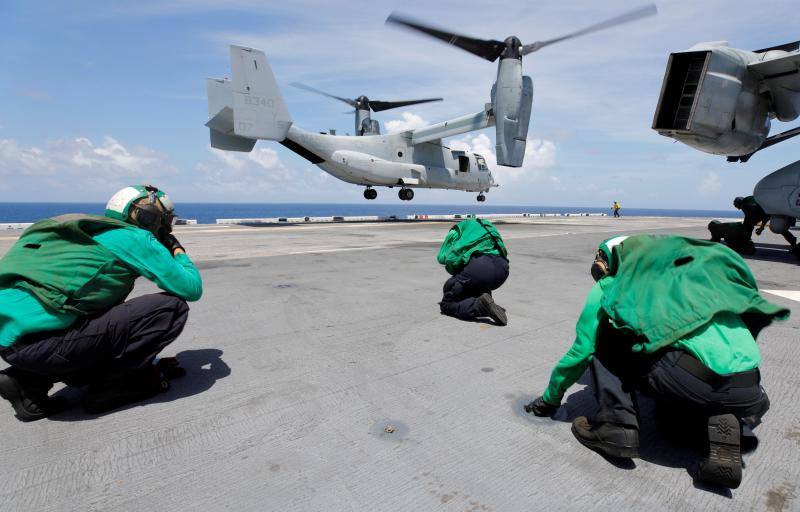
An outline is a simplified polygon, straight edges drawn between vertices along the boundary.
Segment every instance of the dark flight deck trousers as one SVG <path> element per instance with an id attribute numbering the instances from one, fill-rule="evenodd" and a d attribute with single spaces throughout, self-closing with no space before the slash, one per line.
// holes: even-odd
<path id="1" fill-rule="evenodd" d="M 638 390 L 656 401 L 657 406 L 665 406 L 671 411 L 684 411 L 693 417 L 700 417 L 730 413 L 741 419 L 746 418 L 754 427 L 769 407 L 769 400 L 760 385 L 760 375 L 758 369 L 727 376 L 717 376 L 707 369 L 708 375 L 701 378 L 695 374 L 702 373 L 703 364 L 682 350 L 667 348 L 650 355 L 630 352 L 630 343 L 616 343 L 612 340 L 599 340 L 597 350 L 589 367 L 600 411 L 593 420 L 597 423 L 610 423 L 638 428 L 637 408 L 634 391 Z M 681 361 L 681 358 L 692 358 L 693 361 Z M 692 372 L 684 366 L 692 367 Z"/>
<path id="2" fill-rule="evenodd" d="M 445 283 L 443 289 L 443 296 L 440 307 L 443 314 L 463 319 L 471 319 L 481 315 L 475 299 L 484 293 L 488 293 L 499 288 L 506 280 L 509 274 L 509 262 L 501 256 L 484 254 L 474 254 L 468 264 L 458 273 L 449 278 Z"/>
<path id="3" fill-rule="evenodd" d="M 141 370 L 152 364 L 157 354 L 178 337 L 186 324 L 189 308 L 184 300 L 174 296 L 162 293 L 141 296 L 120 304 L 98 315 L 82 318 L 65 330 L 43 332 L 25 336 L 0 352 L 0 356 L 17 371 L 23 371 L 31 378 L 50 383 L 63 381 L 70 385 L 82 385 L 101 376 L 120 372 Z"/>

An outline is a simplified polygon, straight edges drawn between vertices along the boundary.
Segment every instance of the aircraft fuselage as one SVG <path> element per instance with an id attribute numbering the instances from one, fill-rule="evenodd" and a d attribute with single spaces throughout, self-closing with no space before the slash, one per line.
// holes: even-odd
<path id="1" fill-rule="evenodd" d="M 332 175 L 346 182 L 366 186 L 395 186 L 413 188 L 433 188 L 454 189 L 475 192 L 487 192 L 494 184 L 493 177 L 482 156 L 470 152 L 455 150 L 434 141 L 412 145 L 410 135 L 406 132 L 382 135 L 342 136 L 309 132 L 292 125 L 283 144 Z"/>

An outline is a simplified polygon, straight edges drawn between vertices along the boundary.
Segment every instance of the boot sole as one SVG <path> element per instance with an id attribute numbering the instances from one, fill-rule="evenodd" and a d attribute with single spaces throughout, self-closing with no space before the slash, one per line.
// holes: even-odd
<path id="1" fill-rule="evenodd" d="M 26 422 L 34 421 L 45 418 L 48 415 L 45 413 L 32 413 L 25 408 L 22 403 L 23 399 L 19 389 L 17 385 L 12 378 L 5 374 L 0 373 L 0 397 L 10 402 L 15 412 L 15 417 L 21 421 Z"/>
<path id="2" fill-rule="evenodd" d="M 711 416 L 708 421 L 709 455 L 701 466 L 697 476 L 700 480 L 728 488 L 736 488 L 741 484 L 742 472 L 740 442 L 740 427 L 738 419 L 732 414 Z"/>
<path id="3" fill-rule="evenodd" d="M 507 325 L 507 319 L 506 310 L 497 304 L 494 303 L 489 306 L 491 316 L 499 325 L 503 326 Z"/>
<path id="4" fill-rule="evenodd" d="M 581 444 L 593 450 L 609 456 L 620 458 L 639 458 L 639 451 L 638 447 L 622 446 L 599 442 L 595 442 L 585 439 L 579 435 L 574 425 L 573 425 L 571 429 L 574 436 Z"/>

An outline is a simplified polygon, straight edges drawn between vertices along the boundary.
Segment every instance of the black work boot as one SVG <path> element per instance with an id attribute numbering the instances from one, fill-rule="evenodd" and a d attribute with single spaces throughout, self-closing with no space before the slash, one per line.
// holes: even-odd
<path id="1" fill-rule="evenodd" d="M 89 385 L 83 404 L 86 411 L 93 414 L 106 412 L 133 403 L 148 399 L 162 392 L 167 391 L 170 387 L 168 379 L 164 377 L 159 369 L 154 365 L 142 370 L 135 371 L 125 370 L 115 373 L 109 373 L 97 379 Z"/>
<path id="2" fill-rule="evenodd" d="M 0 372 L 0 396 L 9 401 L 14 409 L 16 418 L 24 422 L 35 421 L 64 410 L 66 406 L 66 401 L 63 397 L 51 398 L 46 395 L 53 385 L 49 380 L 34 374 L 11 367 Z"/>
<path id="3" fill-rule="evenodd" d="M 484 293 L 476 299 L 479 316 L 484 316 L 492 318 L 497 324 L 503 326 L 507 325 L 507 318 L 505 309 L 495 303 L 490 294 Z"/>
<path id="4" fill-rule="evenodd" d="M 729 488 L 737 488 L 740 484 L 742 476 L 742 469 L 740 447 L 740 422 L 733 414 L 710 416 L 708 422 L 709 452 L 708 456 L 701 465 L 697 475 L 698 480 Z"/>
<path id="5" fill-rule="evenodd" d="M 576 417 L 572 424 L 572 432 L 576 439 L 584 445 L 605 455 L 621 458 L 639 458 L 639 432 L 636 428 L 608 423 L 602 423 L 594 425 L 585 417 Z"/>

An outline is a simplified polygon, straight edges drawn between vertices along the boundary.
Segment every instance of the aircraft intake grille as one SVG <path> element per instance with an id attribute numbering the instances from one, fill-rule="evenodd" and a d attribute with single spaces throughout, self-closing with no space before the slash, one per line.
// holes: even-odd
<path id="1" fill-rule="evenodd" d="M 653 128 L 659 130 L 678 130 L 682 131 L 691 129 L 691 122 L 696 106 L 698 94 L 702 86 L 702 82 L 710 52 L 702 51 L 700 52 L 684 52 L 671 55 L 656 113 Z"/>

